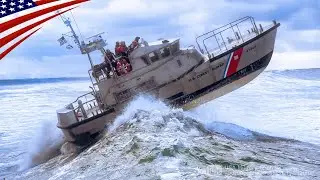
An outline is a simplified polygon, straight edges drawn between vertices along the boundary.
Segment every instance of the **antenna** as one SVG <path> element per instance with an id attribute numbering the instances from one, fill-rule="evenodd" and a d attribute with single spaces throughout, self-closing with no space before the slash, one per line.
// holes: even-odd
<path id="1" fill-rule="evenodd" d="M 82 49 L 78 35 L 76 34 L 71 24 L 71 23 L 70 19 L 65 17 L 64 15 L 60 15 L 61 18 L 65 25 L 71 29 L 72 36 L 74 39 L 76 44 L 77 44 L 81 51 L 81 49 Z"/>
<path id="2" fill-rule="evenodd" d="M 61 19 L 67 27 L 69 27 L 71 31 L 72 35 L 71 37 L 73 38 L 75 43 L 77 44 L 80 49 L 80 50 L 82 53 L 83 54 L 87 54 L 92 70 L 93 68 L 93 64 L 92 59 L 88 51 L 87 53 L 83 48 L 84 43 L 85 44 L 83 40 L 81 44 L 78 36 L 74 30 L 71 24 L 71 23 L 70 19 L 65 17 L 64 15 L 60 15 Z M 69 45 L 68 44 L 67 49 L 71 49 L 72 47 L 73 46 Z M 64 37 L 64 33 L 62 37 L 63 39 Z M 59 41 L 62 39 L 60 38 L 58 41 Z M 61 45 L 61 42 L 60 43 Z"/>
<path id="3" fill-rule="evenodd" d="M 104 32 L 97 34 L 86 39 L 89 39 L 99 37 L 101 38 L 101 35 L 105 33 Z"/>
<path id="4" fill-rule="evenodd" d="M 104 32 L 93 36 L 86 39 L 92 39 L 91 41 L 89 40 L 89 43 L 85 43 L 84 40 L 81 40 L 81 43 L 79 37 L 74 30 L 74 29 L 72 26 L 70 19 L 64 16 L 65 15 L 60 15 L 61 19 L 66 26 L 70 28 L 71 32 L 68 32 L 72 34 L 70 35 L 66 34 L 62 34 L 62 37 L 58 40 L 61 46 L 67 43 L 67 41 L 65 37 L 66 36 L 73 38 L 75 43 L 79 48 L 82 54 L 87 54 L 89 60 L 92 68 L 93 70 L 93 65 L 91 56 L 90 55 L 91 52 L 98 50 L 104 55 L 104 48 L 107 44 L 105 40 L 103 39 L 101 35 L 105 33 Z M 67 47 L 67 49 L 72 49 L 73 47 L 69 44 Z M 73 16 L 74 22 L 75 20 Z M 78 29 L 80 32 L 79 28 Z"/>

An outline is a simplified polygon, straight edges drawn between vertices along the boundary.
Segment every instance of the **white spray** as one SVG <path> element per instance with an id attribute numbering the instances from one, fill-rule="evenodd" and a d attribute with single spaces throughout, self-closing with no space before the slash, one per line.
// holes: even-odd
<path id="1" fill-rule="evenodd" d="M 205 110 L 201 110 L 201 108 L 197 108 L 193 110 L 189 111 L 182 112 L 186 117 L 190 117 L 196 120 L 204 125 L 206 129 L 215 132 L 219 133 L 231 138 L 241 140 L 247 140 L 255 138 L 250 130 L 231 123 L 221 122 L 224 118 L 220 115 L 218 116 L 212 109 L 208 111 L 208 108 L 205 108 Z M 108 132 L 112 132 L 118 127 L 134 117 L 135 113 L 139 110 L 152 111 L 152 113 L 159 113 L 159 115 L 164 114 L 175 111 L 169 107 L 164 103 L 151 96 L 141 95 L 136 97 L 133 101 L 129 103 L 127 107 L 125 108 L 124 113 L 117 117 L 113 125 L 109 127 Z M 181 109 L 177 109 L 177 111 L 181 111 Z"/>
<path id="2" fill-rule="evenodd" d="M 44 121 L 39 128 L 35 131 L 35 135 L 31 140 L 28 145 L 28 149 L 26 154 L 23 160 L 21 161 L 19 170 L 22 171 L 34 166 L 45 162 L 57 155 L 59 154 L 59 150 L 63 143 L 63 136 L 61 131 L 56 126 L 56 121 Z"/>

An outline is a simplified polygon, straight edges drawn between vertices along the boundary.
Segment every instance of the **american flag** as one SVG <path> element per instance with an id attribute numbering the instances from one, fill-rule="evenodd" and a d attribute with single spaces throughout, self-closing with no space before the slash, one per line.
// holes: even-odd
<path id="1" fill-rule="evenodd" d="M 77 5 L 84 2 L 88 1 L 90 0 L 0 0 L 0 47 L 1 49 L 0 60 L 2 59 L 15 48 L 32 35 L 39 30 L 44 23 L 72 9 Z"/>

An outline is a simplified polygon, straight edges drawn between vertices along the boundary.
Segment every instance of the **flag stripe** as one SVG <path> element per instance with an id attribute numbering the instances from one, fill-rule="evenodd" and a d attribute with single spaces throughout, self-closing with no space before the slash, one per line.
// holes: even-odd
<path id="1" fill-rule="evenodd" d="M 8 43 L 19 36 L 32 29 L 55 17 L 68 11 L 72 9 L 74 8 L 72 8 L 67 10 L 66 10 L 57 14 L 53 15 L 42 20 L 25 27 L 5 37 L 0 39 L 0 48 L 4 46 L 4 45 Z"/>
<path id="2" fill-rule="evenodd" d="M 1 60 L 9 53 L 15 48 L 28 38 L 40 29 L 41 28 L 37 29 L 30 34 L 20 40 L 7 49 L 2 53 L 0 55 L 0 60 Z"/>
<path id="3" fill-rule="evenodd" d="M 53 2 L 57 2 L 59 0 L 42 0 L 40 1 L 36 1 L 35 4 L 39 6 L 40 5 L 41 5 Z"/>
<path id="4" fill-rule="evenodd" d="M 9 29 L 32 19 L 40 16 L 57 10 L 60 9 L 77 4 L 88 1 L 90 0 L 76 0 L 74 1 L 65 3 L 54 6 L 38 11 L 25 15 L 9 21 L 0 24 L 1 30 L 0 28 L 0 33 L 1 33 Z"/>

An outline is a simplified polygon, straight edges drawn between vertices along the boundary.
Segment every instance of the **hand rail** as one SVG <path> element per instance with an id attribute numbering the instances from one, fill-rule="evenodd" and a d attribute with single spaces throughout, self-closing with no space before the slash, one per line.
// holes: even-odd
<path id="1" fill-rule="evenodd" d="M 99 105 L 99 104 L 96 99 L 92 99 L 84 103 L 79 104 L 78 107 L 74 108 L 73 110 L 77 115 L 80 111 L 82 113 L 82 117 L 80 117 L 76 116 L 77 120 L 80 121 L 85 119 L 102 113 L 103 111 L 104 113 L 104 109 L 102 109 Z M 93 102 L 93 106 L 92 104 L 91 102 Z"/>
<path id="2" fill-rule="evenodd" d="M 196 38 L 196 42 L 201 53 L 204 54 L 204 50 L 201 47 L 199 43 L 200 38 L 203 39 L 202 42 L 204 48 L 209 57 L 211 56 L 205 43 L 206 40 L 212 38 L 214 36 L 220 50 L 222 50 L 219 42 L 216 36 L 219 35 L 221 38 L 226 49 L 226 44 L 222 35 L 222 32 L 224 32 L 227 30 L 232 29 L 233 32 L 236 37 L 236 39 L 238 39 L 237 36 L 239 36 L 244 42 L 244 40 L 238 25 L 246 21 L 250 20 L 252 27 L 253 25 L 254 32 L 258 32 L 257 29 L 257 27 L 254 18 L 250 16 L 246 16 L 246 17 L 241 18 L 231 22 L 225 25 L 210 31 L 201 35 Z M 234 30 L 235 26 L 237 29 L 237 31 Z M 209 34 L 212 33 L 212 35 Z M 240 33 L 240 37 L 239 35 Z"/>
<path id="3" fill-rule="evenodd" d="M 85 96 L 90 94 L 93 95 L 92 93 L 94 92 L 92 91 L 90 92 L 89 92 L 80 96 L 74 101 L 73 100 L 72 104 L 77 102 L 80 98 L 85 97 Z"/>

